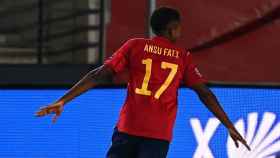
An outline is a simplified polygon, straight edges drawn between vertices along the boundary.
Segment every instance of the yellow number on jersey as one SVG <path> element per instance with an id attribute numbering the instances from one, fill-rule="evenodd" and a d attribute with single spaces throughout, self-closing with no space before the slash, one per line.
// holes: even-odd
<path id="1" fill-rule="evenodd" d="M 150 58 L 147 59 L 142 61 L 143 62 L 141 63 L 146 65 L 146 71 L 144 79 L 142 85 L 141 89 L 137 88 L 136 87 L 135 93 L 142 95 L 150 96 L 151 95 L 151 91 L 148 90 L 148 84 L 150 79 L 152 66 L 152 59 L 148 59 Z"/>
<path id="2" fill-rule="evenodd" d="M 159 99 L 161 95 L 167 88 L 171 83 L 175 76 L 177 72 L 178 66 L 177 64 L 174 64 L 166 62 L 162 62 L 161 64 L 161 68 L 164 69 L 171 69 L 171 70 L 168 76 L 162 86 L 159 88 L 155 94 L 155 98 L 158 99 Z"/>
<path id="3" fill-rule="evenodd" d="M 177 64 L 174 64 L 166 62 L 162 62 L 161 64 L 161 68 L 164 69 L 171 69 L 171 70 L 168 76 L 163 84 L 156 92 L 154 97 L 157 99 L 159 99 L 162 94 L 168 87 L 171 83 L 175 76 L 177 72 L 178 66 Z M 149 96 L 151 95 L 151 91 L 149 90 L 148 89 L 148 85 L 151 75 L 152 63 L 152 59 L 149 58 L 142 61 L 142 63 L 146 65 L 146 71 L 144 79 L 142 84 L 141 89 L 137 88 L 136 87 L 135 93 L 137 94 Z"/>

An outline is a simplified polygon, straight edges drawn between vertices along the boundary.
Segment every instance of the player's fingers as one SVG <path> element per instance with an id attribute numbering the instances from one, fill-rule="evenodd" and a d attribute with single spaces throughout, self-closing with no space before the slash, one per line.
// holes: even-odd
<path id="1" fill-rule="evenodd" d="M 58 119 L 59 115 L 54 115 L 52 119 L 52 123 L 56 123 L 57 119 Z"/>
<path id="2" fill-rule="evenodd" d="M 239 144 L 237 140 L 234 140 L 235 145 L 238 149 L 239 148 Z"/>
<path id="3" fill-rule="evenodd" d="M 55 108 L 53 107 L 42 107 L 44 108 L 40 108 L 40 109 L 38 112 L 37 111 L 35 115 L 38 117 L 44 116 L 52 113 L 55 112 Z"/>
<path id="4" fill-rule="evenodd" d="M 250 151 L 251 151 L 251 150 L 250 146 L 246 143 L 244 144 L 246 148 Z"/>
<path id="5" fill-rule="evenodd" d="M 251 148 L 250 147 L 244 139 L 242 139 L 241 142 L 250 152 L 251 150 Z"/>
<path id="6" fill-rule="evenodd" d="M 239 146 L 238 142 L 238 138 L 236 136 L 236 134 L 235 136 L 232 132 L 230 135 L 232 139 L 233 140 L 236 147 L 238 148 Z"/>
<path id="7" fill-rule="evenodd" d="M 55 109 L 54 113 L 55 111 L 55 116 L 53 117 L 52 122 L 55 123 L 60 115 L 61 115 L 62 111 L 62 108 L 58 108 L 60 109 Z"/>
<path id="8" fill-rule="evenodd" d="M 240 141 L 249 151 L 251 150 L 250 146 L 249 146 L 244 138 L 238 133 L 238 134 L 234 136 L 236 136 L 236 140 Z"/>
<path id="9" fill-rule="evenodd" d="M 53 107 L 47 106 L 43 106 L 45 107 L 41 107 L 39 110 L 43 111 L 44 110 L 45 111 L 51 109 Z"/>
<path id="10" fill-rule="evenodd" d="M 43 111 L 39 111 L 35 113 L 35 116 L 40 117 L 45 115 Z"/>
<path id="11" fill-rule="evenodd" d="M 47 111 L 45 110 L 41 110 L 35 113 L 37 114 L 34 114 L 38 117 L 44 116 L 47 115 Z"/>

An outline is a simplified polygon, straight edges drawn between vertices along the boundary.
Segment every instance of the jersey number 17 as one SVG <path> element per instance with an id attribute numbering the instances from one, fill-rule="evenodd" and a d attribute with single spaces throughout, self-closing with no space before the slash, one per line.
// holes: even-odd
<path id="1" fill-rule="evenodd" d="M 161 62 L 161 68 L 164 69 L 169 69 L 171 70 L 169 74 L 164 82 L 161 86 L 156 92 L 154 96 L 154 98 L 159 99 L 163 92 L 166 90 L 173 80 L 176 74 L 178 69 L 178 65 L 176 64 L 165 62 Z M 142 65 L 143 63 L 146 67 L 146 71 L 143 82 L 141 88 L 137 88 L 135 89 L 135 93 L 140 95 L 151 96 L 152 94 L 152 93 L 149 89 L 148 91 L 148 86 L 151 75 L 152 65 L 152 59 L 148 58 L 144 60 L 142 60 Z"/>

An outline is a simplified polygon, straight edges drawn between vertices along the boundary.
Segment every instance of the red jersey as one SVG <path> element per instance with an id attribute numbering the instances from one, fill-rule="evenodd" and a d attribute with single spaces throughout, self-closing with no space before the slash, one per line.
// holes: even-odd
<path id="1" fill-rule="evenodd" d="M 132 135 L 165 140 L 171 141 L 172 137 L 173 128 L 176 117 L 177 109 L 177 102 L 178 90 L 181 82 L 183 82 L 187 85 L 190 86 L 194 84 L 205 82 L 205 81 L 194 64 L 192 63 L 191 54 L 184 49 L 178 47 L 165 38 L 161 37 L 156 37 L 151 39 L 132 39 L 128 41 L 118 50 L 114 54 L 111 58 L 104 62 L 108 66 L 113 69 L 113 71 L 117 73 L 127 69 L 129 73 L 129 78 L 127 90 L 127 97 L 120 113 L 120 116 L 117 125 L 119 131 Z"/>

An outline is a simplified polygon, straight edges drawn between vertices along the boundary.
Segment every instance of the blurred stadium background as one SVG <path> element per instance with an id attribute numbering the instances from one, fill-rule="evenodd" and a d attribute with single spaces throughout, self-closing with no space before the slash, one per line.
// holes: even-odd
<path id="1" fill-rule="evenodd" d="M 178 43 L 192 52 L 195 60 L 202 73 L 209 81 L 209 85 L 217 94 L 230 116 L 249 141 L 253 149 L 251 155 L 241 148 L 241 152 L 237 152 L 232 146 L 225 129 L 220 125 L 203 149 L 197 138 L 192 120 L 199 120 L 203 132 L 212 116 L 203 106 L 192 92 L 183 87 L 180 91 L 178 116 L 173 143 L 168 158 L 217 158 L 253 158 L 257 157 L 264 158 L 276 157 L 280 150 L 280 76 L 279 72 L 280 46 L 280 0 L 237 0 L 233 1 L 203 0 L 182 1 L 164 0 L 150 0 L 140 1 L 124 0 L 120 1 L 112 0 L 0 0 L 0 107 L 2 112 L 0 116 L 0 158 L 84 158 L 88 157 L 95 158 L 104 157 L 110 142 L 111 133 L 126 93 L 123 85 L 127 77 L 126 73 L 116 76 L 114 80 L 103 87 L 93 90 L 69 104 L 58 123 L 54 125 L 50 125 L 50 118 L 37 119 L 32 115 L 40 106 L 50 103 L 62 94 L 90 70 L 98 66 L 129 38 L 153 36 L 149 28 L 149 16 L 156 7 L 167 5 L 179 9 L 183 17 L 183 37 Z"/>

